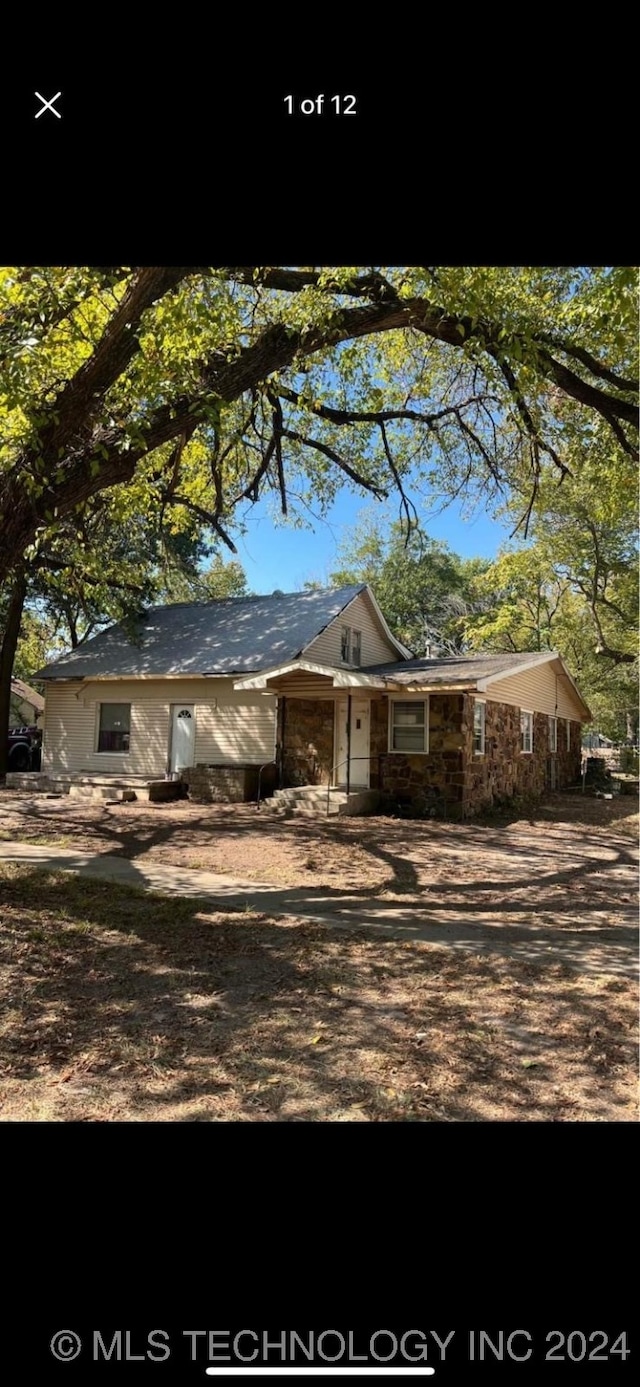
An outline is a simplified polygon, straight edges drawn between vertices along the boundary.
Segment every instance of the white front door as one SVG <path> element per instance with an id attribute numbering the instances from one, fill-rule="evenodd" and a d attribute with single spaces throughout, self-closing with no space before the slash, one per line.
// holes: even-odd
<path id="1" fill-rule="evenodd" d="M 175 772 L 182 768 L 193 766 L 195 757 L 195 705 L 175 704 L 172 708 L 170 754 L 170 772 Z"/>
<path id="2" fill-rule="evenodd" d="M 368 787 L 370 778 L 369 750 L 370 746 L 370 700 L 351 698 L 350 770 L 349 779 L 350 788 Z M 347 776 L 347 768 L 346 764 L 348 740 L 347 729 L 348 700 L 337 701 L 336 708 L 336 737 L 337 753 L 335 759 L 340 764 L 335 774 L 337 784 L 346 786 Z"/>

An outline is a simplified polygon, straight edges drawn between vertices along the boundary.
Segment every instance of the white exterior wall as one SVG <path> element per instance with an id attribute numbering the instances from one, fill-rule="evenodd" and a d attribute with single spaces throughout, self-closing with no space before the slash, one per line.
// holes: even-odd
<path id="1" fill-rule="evenodd" d="M 234 691 L 232 678 L 208 679 L 154 679 L 87 681 L 50 681 L 46 686 L 42 770 L 49 773 L 71 772 L 163 776 L 168 764 L 171 704 L 181 702 L 194 705 L 196 729 L 195 761 L 222 765 L 261 764 L 273 759 L 275 742 L 275 698 L 258 693 Z M 131 703 L 130 749 L 128 753 L 103 753 L 97 751 L 100 703 Z"/>
<path id="2" fill-rule="evenodd" d="M 393 660 L 402 660 L 400 654 L 384 634 L 367 595 L 363 592 L 355 598 L 338 617 L 334 618 L 327 628 L 306 647 L 303 658 L 320 663 L 344 668 L 341 659 L 341 634 L 343 626 L 348 626 L 362 633 L 361 656 L 361 667 L 383 663 Z"/>
<path id="3" fill-rule="evenodd" d="M 542 664 L 520 674 L 511 676 L 505 675 L 500 679 L 491 682 L 484 693 L 478 695 L 478 697 L 514 705 L 526 710 L 535 711 L 579 721 L 583 718 L 583 711 L 568 680 L 553 670 L 550 664 Z"/>

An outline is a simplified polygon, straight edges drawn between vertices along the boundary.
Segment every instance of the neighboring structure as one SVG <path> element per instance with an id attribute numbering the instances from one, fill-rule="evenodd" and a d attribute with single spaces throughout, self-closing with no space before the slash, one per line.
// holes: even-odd
<path id="1" fill-rule="evenodd" d="M 581 723 L 590 719 L 589 711 L 559 655 L 553 652 L 417 660 L 393 637 L 367 584 L 341 589 L 234 599 L 151 609 L 135 646 L 116 625 L 40 672 L 47 686 L 42 770 L 156 776 L 179 772 L 212 798 L 235 798 L 252 793 L 238 772 L 275 761 L 281 785 L 327 784 L 379 790 L 383 802 L 461 818 L 512 795 L 534 796 L 577 779 L 580 770 Z"/>
<path id="2" fill-rule="evenodd" d="M 11 728 L 41 726 L 45 703 L 44 697 L 19 678 L 11 678 L 11 685 L 9 725 Z"/>

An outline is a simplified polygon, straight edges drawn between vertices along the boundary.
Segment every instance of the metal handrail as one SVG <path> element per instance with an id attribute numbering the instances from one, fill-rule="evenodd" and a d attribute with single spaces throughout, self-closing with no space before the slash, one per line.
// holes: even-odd
<path id="1" fill-rule="evenodd" d="M 272 765 L 278 766 L 277 759 L 273 758 L 268 762 L 259 767 L 258 778 L 258 782 L 256 804 L 256 808 L 259 810 L 261 798 L 261 779 L 263 770 Z"/>
<path id="2" fill-rule="evenodd" d="M 341 766 L 350 764 L 351 762 L 363 760 L 371 762 L 377 755 L 379 763 L 383 753 L 374 753 L 367 756 L 355 757 L 351 756 L 344 758 L 330 768 L 329 775 L 329 781 L 327 789 L 327 802 L 326 813 L 329 814 L 331 789 L 340 788 L 332 784 L 334 774 Z"/>

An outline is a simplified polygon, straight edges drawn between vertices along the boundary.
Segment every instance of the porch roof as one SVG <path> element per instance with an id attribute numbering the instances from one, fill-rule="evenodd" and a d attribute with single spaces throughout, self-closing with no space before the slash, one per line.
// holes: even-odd
<path id="1" fill-rule="evenodd" d="M 589 720 L 591 714 L 558 651 L 507 653 L 471 653 L 465 656 L 403 660 L 358 669 L 333 667 L 301 658 L 234 680 L 234 687 L 239 690 L 256 690 L 310 697 L 335 697 L 335 690 L 356 690 L 414 694 L 433 692 L 441 694 L 469 691 L 491 695 L 491 686 L 498 680 L 519 675 L 546 664 L 570 685 L 582 709 L 582 720 Z"/>
<path id="2" fill-rule="evenodd" d="M 334 688 L 357 687 L 369 687 L 382 689 L 386 686 L 380 676 L 369 676 L 367 670 L 342 669 L 303 659 L 298 659 L 261 672 L 234 680 L 234 689 L 239 690 L 261 690 L 265 692 L 282 690 L 286 686 L 323 685 L 327 692 Z"/>
<path id="3" fill-rule="evenodd" d="M 415 670 L 409 679 L 400 677 L 405 671 L 409 662 L 374 668 L 340 668 L 300 659 L 233 681 L 235 690 L 287 691 L 294 687 L 324 687 L 327 693 L 334 689 L 367 689 L 385 692 L 405 688 L 416 683 Z M 469 681 L 448 680 L 444 689 L 440 681 L 438 685 L 439 691 L 457 691 L 469 685 Z"/>

